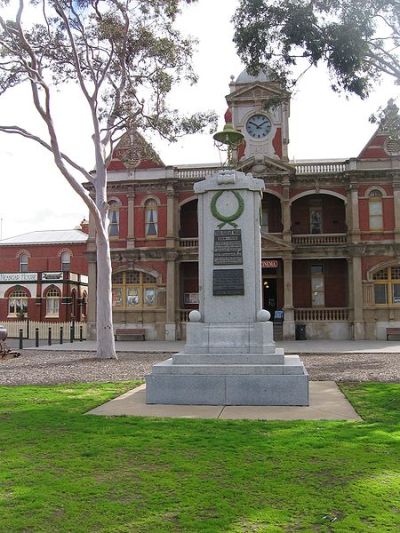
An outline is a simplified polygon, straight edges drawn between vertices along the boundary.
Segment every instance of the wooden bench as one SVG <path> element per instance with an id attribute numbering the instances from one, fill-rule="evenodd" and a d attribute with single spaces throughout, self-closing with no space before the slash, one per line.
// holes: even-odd
<path id="1" fill-rule="evenodd" d="M 400 328 L 387 328 L 386 330 L 387 340 L 400 340 Z"/>
<path id="2" fill-rule="evenodd" d="M 130 340 L 140 340 L 144 341 L 145 339 L 145 329 L 141 328 L 117 328 L 115 331 L 115 339 L 116 341 L 123 340 L 127 341 Z"/>

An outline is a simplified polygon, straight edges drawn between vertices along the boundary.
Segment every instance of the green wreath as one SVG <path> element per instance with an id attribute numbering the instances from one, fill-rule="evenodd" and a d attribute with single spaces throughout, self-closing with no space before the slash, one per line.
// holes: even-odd
<path id="1" fill-rule="evenodd" d="M 231 226 L 236 228 L 238 226 L 233 221 L 239 218 L 242 214 L 244 210 L 244 201 L 240 193 L 234 190 L 221 190 L 214 195 L 212 199 L 210 208 L 212 213 L 214 217 L 223 222 L 217 226 L 221 229 L 225 224 L 230 224 Z M 229 192 L 233 193 L 238 202 L 238 207 L 236 211 L 232 215 L 228 216 L 224 216 L 219 212 L 216 204 L 218 200 L 224 192 Z"/>

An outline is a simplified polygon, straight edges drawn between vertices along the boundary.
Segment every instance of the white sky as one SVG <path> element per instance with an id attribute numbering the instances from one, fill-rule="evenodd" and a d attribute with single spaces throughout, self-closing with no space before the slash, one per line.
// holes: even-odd
<path id="1" fill-rule="evenodd" d="M 29 141 L 0 133 L 1 180 L 0 185 L 0 213 L 2 238 L 37 230 L 74 228 L 87 214 L 86 207 L 55 167 L 49 154 Z M 304 159 L 345 158 L 357 156 L 376 128 L 368 122 L 368 117 L 391 97 L 397 97 L 400 89 L 389 80 L 385 80 L 366 101 L 333 93 L 330 88 L 329 78 L 322 68 L 308 73 L 302 78 L 292 99 L 291 107 L 289 155 L 291 159 Z M 223 127 L 223 115 L 226 109 L 225 95 L 229 92 L 230 75 L 237 77 L 243 69 L 232 42 L 233 30 L 230 20 L 238 3 L 237 0 L 201 0 L 196 4 L 185 7 L 180 27 L 200 41 L 194 64 L 200 82 L 194 87 L 176 89 L 170 103 L 186 112 L 214 109 L 221 117 L 219 126 Z M 85 111 L 70 89 L 57 94 L 56 101 L 58 108 L 56 118 L 61 127 L 65 151 L 73 155 L 78 154 L 80 162 L 89 169 L 93 167 L 90 138 L 85 127 Z M 166 164 L 206 163 L 219 161 L 219 155 L 209 134 L 198 134 L 181 140 L 173 145 L 152 137 L 153 144 Z M 2 124 L 15 124 L 30 128 L 34 122 L 30 100 L 24 97 L 24 89 L 18 88 L 0 97 L 0 120 Z"/>

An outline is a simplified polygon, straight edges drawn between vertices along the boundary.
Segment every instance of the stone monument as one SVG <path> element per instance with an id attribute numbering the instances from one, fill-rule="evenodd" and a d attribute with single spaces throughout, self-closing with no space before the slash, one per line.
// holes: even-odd
<path id="1" fill-rule="evenodd" d="M 183 351 L 166 360 L 153 366 L 151 375 L 146 376 L 147 403 L 152 404 L 264 405 L 309 405 L 308 376 L 303 364 L 297 355 L 285 356 L 283 349 L 276 348 L 273 339 L 273 328 L 268 311 L 262 309 L 261 243 L 260 224 L 260 205 L 264 181 L 234 170 L 223 170 L 194 185 L 194 189 L 198 196 L 199 237 L 199 310 L 191 311 L 187 325 L 187 341 Z"/>

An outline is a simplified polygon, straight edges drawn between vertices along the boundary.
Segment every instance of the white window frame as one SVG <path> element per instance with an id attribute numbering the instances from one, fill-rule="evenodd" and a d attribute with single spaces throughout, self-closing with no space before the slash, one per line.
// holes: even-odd
<path id="1" fill-rule="evenodd" d="M 28 306 L 29 294 L 27 290 L 22 287 L 20 288 L 16 288 L 9 294 L 8 299 L 8 317 L 18 317 L 22 310 L 25 316 L 28 312 Z M 14 309 L 12 312 L 11 308 L 13 304 Z"/>
<path id="2" fill-rule="evenodd" d="M 60 309 L 61 291 L 56 287 L 54 286 L 47 289 L 45 298 L 46 302 L 46 318 L 58 318 L 60 313 Z"/>

